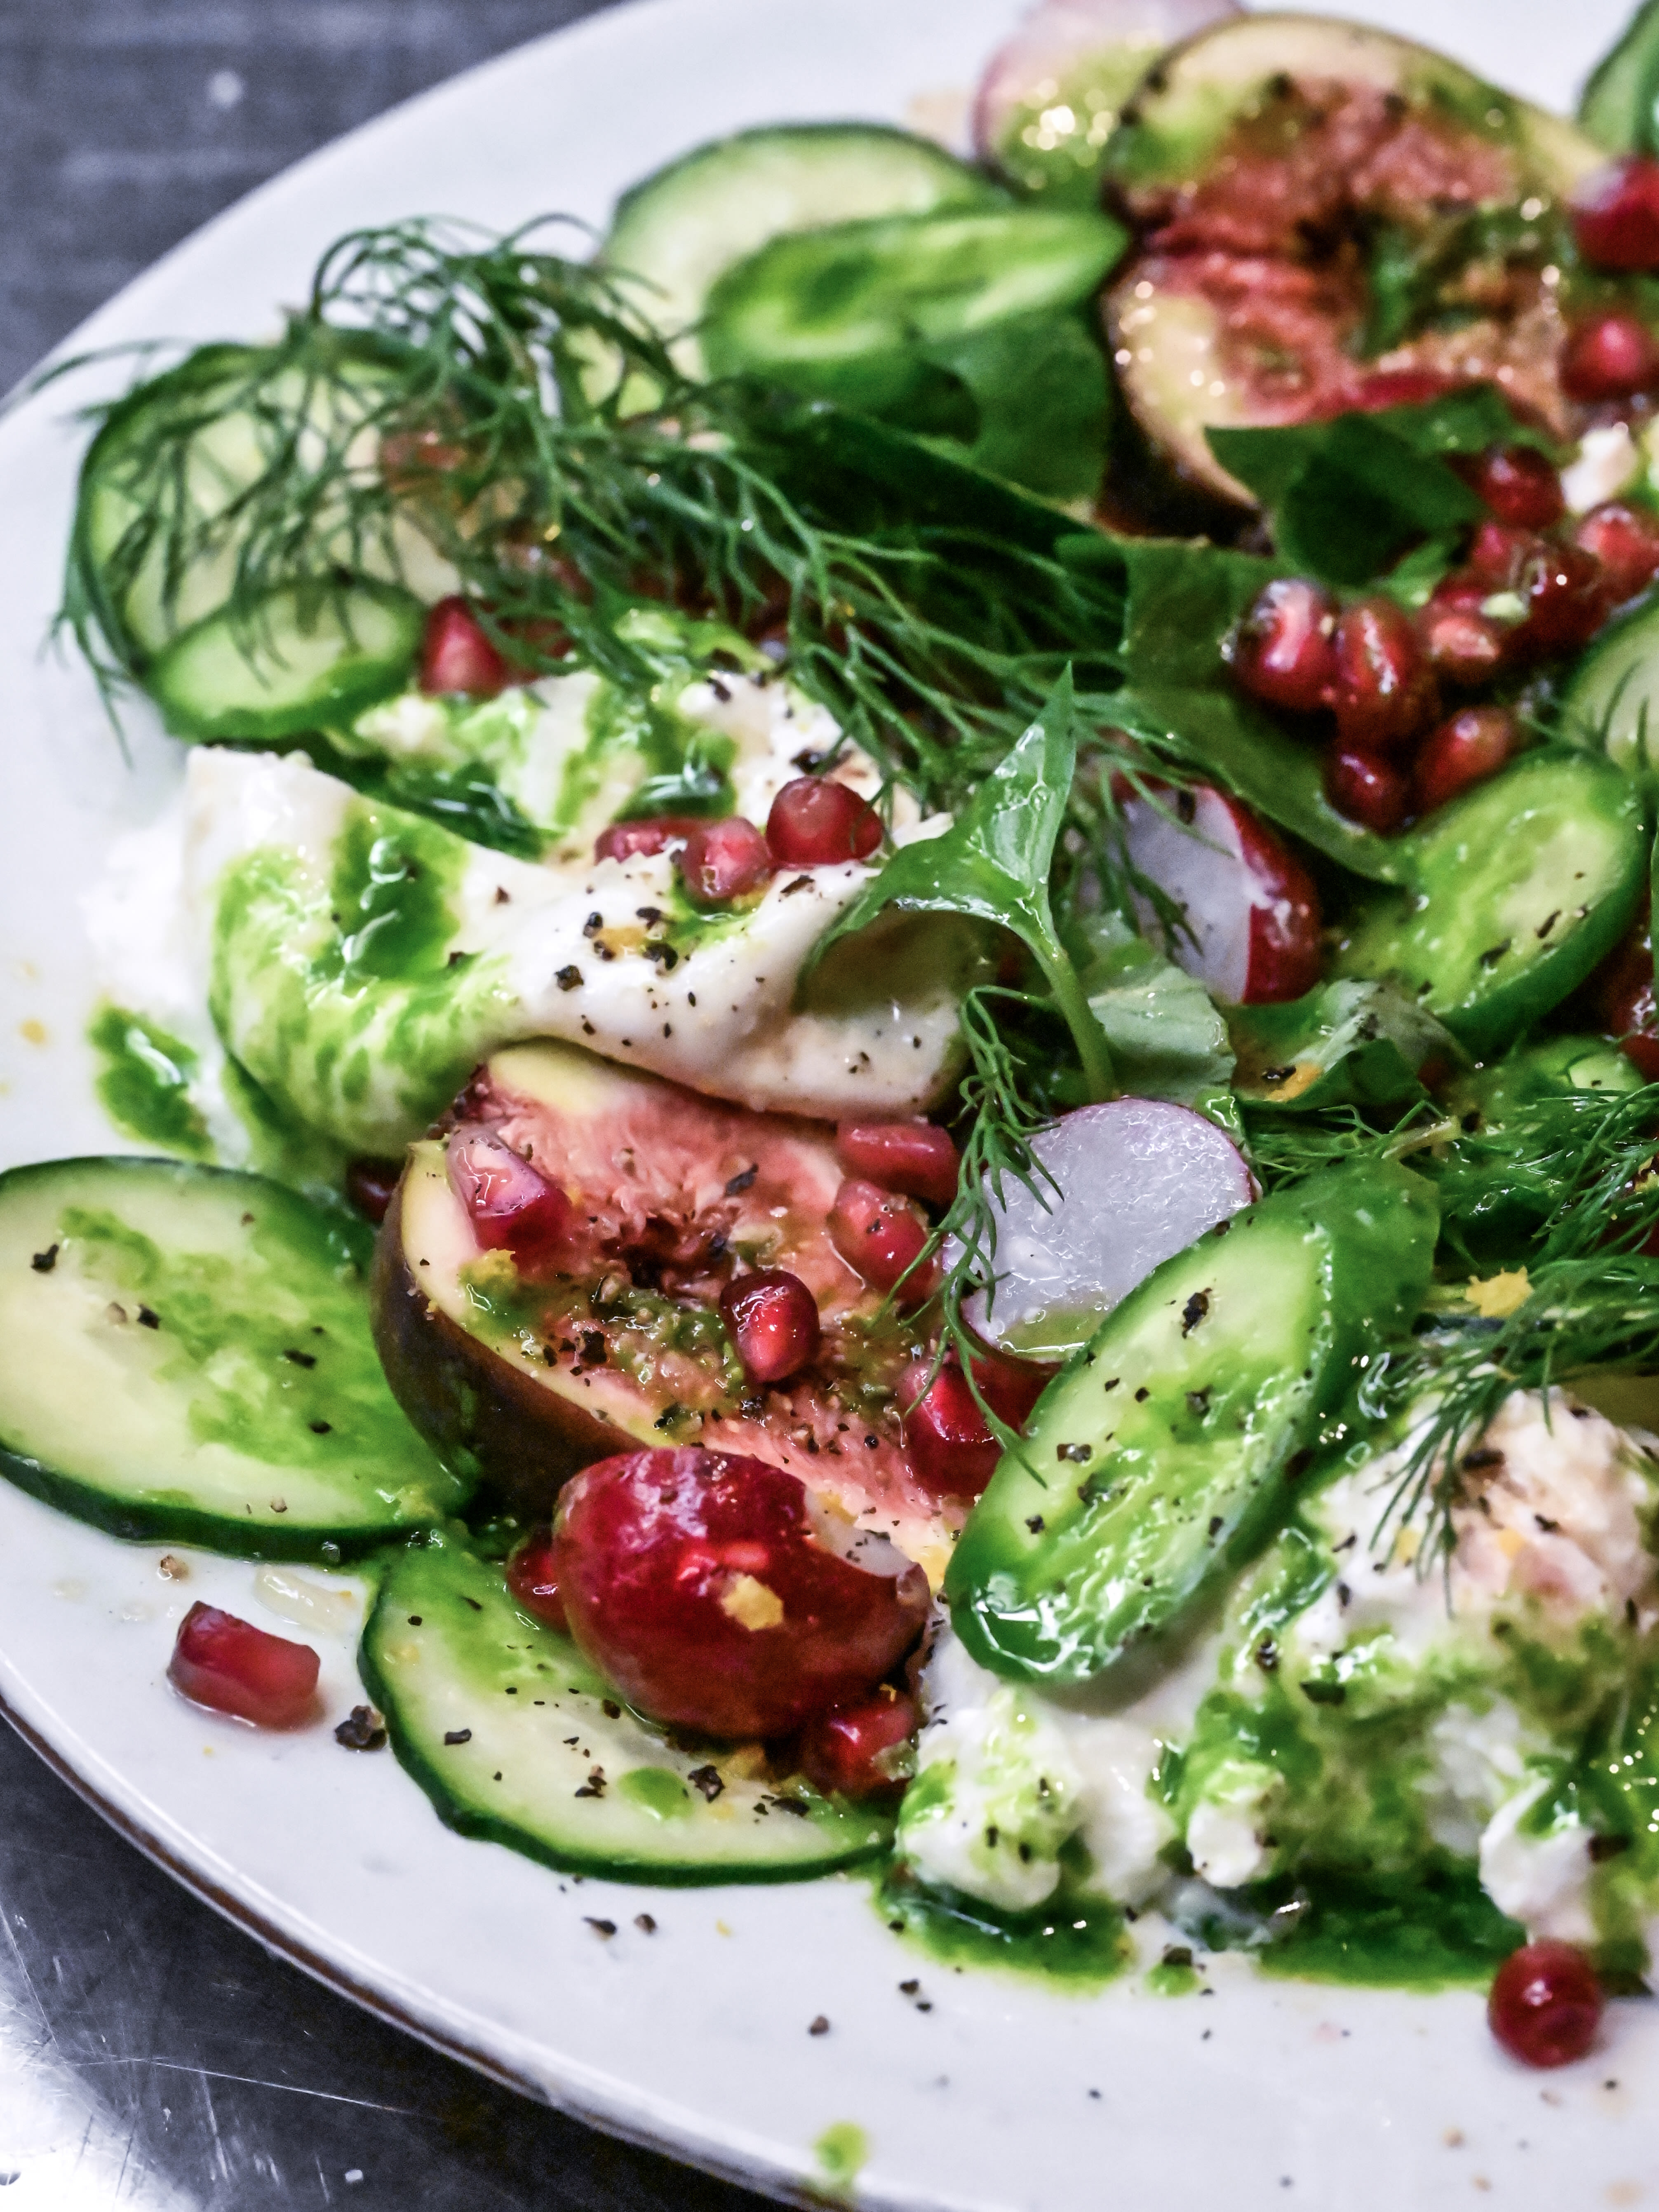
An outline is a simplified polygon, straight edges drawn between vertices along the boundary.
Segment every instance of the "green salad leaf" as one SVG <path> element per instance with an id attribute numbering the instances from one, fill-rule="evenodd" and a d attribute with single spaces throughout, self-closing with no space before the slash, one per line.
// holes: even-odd
<path id="1" fill-rule="evenodd" d="M 1213 429 L 1207 435 L 1221 465 L 1245 483 L 1267 509 L 1279 555 L 1291 568 L 1337 587 L 1359 587 L 1382 575 L 1413 543 L 1479 520 L 1487 512 L 1479 496 L 1449 465 L 1449 457 L 1480 452 L 1518 435 L 1514 418 L 1495 388 L 1474 386 L 1428 403 L 1281 427 Z"/>
<path id="2" fill-rule="evenodd" d="M 1242 1100 L 1251 1105 L 1305 1112 L 1338 1104 L 1406 1107 L 1426 1096 L 1419 1072 L 1434 1060 L 1455 1068 L 1463 1055 L 1446 1029 L 1392 983 L 1350 980 L 1324 983 L 1300 1000 L 1283 1004 L 1239 1006 L 1231 1012 L 1230 1027 L 1238 1060 L 1237 1085 Z"/>
<path id="3" fill-rule="evenodd" d="M 886 910 L 957 913 L 1001 927 L 1020 939 L 1035 958 L 1075 1043 L 1091 1098 L 1107 1098 L 1115 1092 L 1107 1040 L 1058 932 L 1050 900 L 1049 880 L 1056 842 L 1066 815 L 1077 759 L 1078 726 L 1073 690 L 1069 671 L 1056 687 L 1039 716 L 981 785 L 943 836 L 917 840 L 899 850 L 820 941 L 802 975 L 803 984 L 835 944 L 866 928 Z"/>
<path id="4" fill-rule="evenodd" d="M 1124 916 L 1109 908 L 1079 916 L 1069 933 L 1084 990 L 1108 1040 L 1118 1082 L 1126 1093 L 1194 1107 L 1237 1136 L 1242 1129 L 1231 1085 L 1235 1057 L 1225 1020 L 1202 984 L 1139 935 Z"/>

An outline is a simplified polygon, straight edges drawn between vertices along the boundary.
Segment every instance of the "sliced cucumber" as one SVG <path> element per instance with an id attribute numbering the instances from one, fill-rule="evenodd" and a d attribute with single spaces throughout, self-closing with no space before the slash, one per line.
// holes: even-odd
<path id="1" fill-rule="evenodd" d="M 794 382 L 805 372 L 825 373 L 854 362 L 878 363 L 921 343 L 948 341 L 1012 317 L 1073 306 L 1092 294 L 1127 242 L 1124 230 L 1093 211 L 1028 208 L 943 213 L 850 223 L 779 237 L 732 267 L 710 289 L 701 337 L 709 368 L 716 376 L 751 370 Z"/>
<path id="2" fill-rule="evenodd" d="M 145 680 L 169 728 L 177 735 L 205 740 L 266 744 L 343 721 L 404 687 L 422 638 L 426 611 L 413 595 L 392 586 L 361 583 L 336 589 L 319 586 L 280 589 L 242 614 L 222 609 L 175 640 L 154 662 Z"/>
<path id="3" fill-rule="evenodd" d="M 0 1178 L 0 1471 L 46 1502 L 126 1538 L 201 1544 L 240 1555 L 288 1559 L 357 1550 L 457 1511 L 470 1485 L 445 1472 L 396 1407 L 373 1350 L 366 1294 L 371 1232 L 261 1178 L 156 1159 L 88 1158 L 15 1169 Z"/>
<path id="4" fill-rule="evenodd" d="M 702 146 L 634 186 L 619 202 L 602 253 L 606 267 L 639 281 L 629 287 L 644 313 L 676 343 L 676 359 L 690 375 L 702 373 L 702 351 L 690 329 L 700 319 L 709 289 L 724 271 L 781 234 L 886 216 L 999 206 L 1006 197 L 984 176 L 928 140 L 879 125 L 823 124 L 762 127 Z"/>
<path id="5" fill-rule="evenodd" d="M 556 1868 L 672 1883 L 805 1879 L 874 1854 L 889 1840 L 892 1822 L 882 1814 L 818 1796 L 802 1782 L 769 1783 L 754 1750 L 686 1749 L 626 1708 L 568 1638 L 521 1612 L 507 1589 L 501 1569 L 450 1538 L 435 1537 L 392 1559 L 365 1628 L 359 1662 L 366 1689 L 385 1715 L 394 1751 L 450 1827 L 504 1844 Z"/>
<path id="6" fill-rule="evenodd" d="M 1644 0 L 1622 34 L 1589 76 L 1580 100 L 1577 119 L 1583 130 L 1608 152 L 1650 154 L 1659 149 L 1659 0 Z"/>
<path id="7" fill-rule="evenodd" d="M 1610 759 L 1633 775 L 1650 775 L 1659 769 L 1659 595 L 1649 594 L 1623 612 L 1601 633 L 1572 673 L 1563 695 L 1562 709 L 1567 728 L 1576 740 L 1598 744 Z"/>
<path id="8" fill-rule="evenodd" d="M 1632 781 L 1602 759 L 1563 747 L 1528 752 L 1502 775 L 1437 811 L 1400 845 L 1413 892 L 1383 896 L 1364 908 L 1339 951 L 1338 971 L 1345 975 L 1395 980 L 1470 1051 L 1484 1057 L 1539 1019 L 1581 983 L 1623 933 L 1635 910 L 1645 879 L 1648 849 L 1641 799 Z"/>
<path id="9" fill-rule="evenodd" d="M 71 584 L 89 604 L 113 649 L 135 673 L 172 641 L 223 607 L 232 598 L 253 518 L 247 502 L 264 479 L 280 480 L 287 497 L 349 456 L 354 464 L 371 462 L 378 434 L 373 418 L 386 391 L 384 374 L 372 357 L 345 341 L 333 357 L 301 366 L 277 348 L 204 346 L 173 370 L 138 387 L 111 412 L 82 465 L 71 555 Z M 437 598 L 453 587 L 453 572 L 405 516 L 392 520 L 384 531 L 351 527 L 342 495 L 323 495 L 312 514 L 304 565 L 318 574 L 332 562 Z"/>
<path id="10" fill-rule="evenodd" d="M 1040 1401 L 1022 1442 L 1004 1457 L 954 1553 L 945 1585 L 957 1631 L 976 1658 L 1006 1676 L 1079 1686 L 1120 1668 L 1155 1639 L 1181 1631 L 1222 1582 L 1265 1542 L 1290 1508 L 1294 1469 L 1321 1443 L 1355 1379 L 1355 1362 L 1412 1320 L 1429 1279 L 1438 1217 L 1431 1186 L 1405 1169 L 1337 1169 L 1256 1204 L 1161 1267 L 1121 1304 Z"/>

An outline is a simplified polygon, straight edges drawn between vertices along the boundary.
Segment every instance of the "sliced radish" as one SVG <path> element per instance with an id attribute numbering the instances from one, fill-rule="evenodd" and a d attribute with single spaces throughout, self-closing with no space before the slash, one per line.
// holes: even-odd
<path id="1" fill-rule="evenodd" d="M 1210 787 L 1187 793 L 1127 799 L 1122 807 L 1126 854 L 1132 868 L 1185 911 L 1187 927 L 1166 932 L 1151 899 L 1133 893 L 1136 916 L 1144 933 L 1163 945 L 1169 956 L 1226 1004 L 1261 1004 L 1298 999 L 1319 981 L 1322 918 L 1318 894 L 1310 875 L 1271 830 L 1240 802 Z"/>
<path id="2" fill-rule="evenodd" d="M 1085 131 L 1092 125 L 1103 134 L 1115 120 L 1115 113 L 1160 52 L 1215 21 L 1240 12 L 1229 0 L 1039 0 L 988 63 L 974 103 L 974 132 L 976 149 L 986 158 L 995 159 L 1022 118 L 1057 101 L 1093 91 L 1103 104 L 1098 113 L 1079 118 Z"/>
<path id="3" fill-rule="evenodd" d="M 1123 1098 L 1079 1109 L 1036 1137 L 1031 1149 L 1055 1188 L 1040 1182 L 1036 1194 L 1012 1178 L 1004 1182 L 994 1260 L 997 1282 L 968 1301 L 967 1318 L 984 1340 L 1030 1358 L 1055 1358 L 1088 1340 L 1104 1316 L 1155 1267 L 1253 1200 L 1257 1194 L 1241 1153 L 1218 1127 L 1193 1109 L 1160 1101 Z"/>

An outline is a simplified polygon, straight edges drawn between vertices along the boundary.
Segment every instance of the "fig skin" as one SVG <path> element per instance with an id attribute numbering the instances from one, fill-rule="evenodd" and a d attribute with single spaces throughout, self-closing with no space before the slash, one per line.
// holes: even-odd
<path id="1" fill-rule="evenodd" d="M 372 1328 L 375 1346 L 392 1394 L 413 1425 L 447 1464 L 476 1474 L 510 1506 L 534 1518 L 546 1518 L 560 1488 L 580 1468 L 639 1441 L 519 1371 L 484 1344 L 468 1334 L 425 1298 L 404 1253 L 402 1233 L 404 1185 L 400 1181 L 377 1238 L 370 1283 Z"/>

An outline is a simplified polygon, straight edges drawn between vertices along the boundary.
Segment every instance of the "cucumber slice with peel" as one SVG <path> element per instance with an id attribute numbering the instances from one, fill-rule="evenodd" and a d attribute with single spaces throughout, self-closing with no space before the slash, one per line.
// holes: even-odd
<path id="1" fill-rule="evenodd" d="M 711 370 L 716 376 L 752 371 L 791 381 L 806 370 L 902 353 L 916 342 L 951 340 L 1010 318 L 1073 306 L 1094 291 L 1127 241 L 1122 229 L 1091 210 L 1020 209 L 961 211 L 852 223 L 780 237 L 732 268 L 710 291 L 701 337 Z"/>
<path id="2" fill-rule="evenodd" d="M 1659 771 L 1659 595 L 1649 593 L 1623 611 L 1601 632 L 1574 669 L 1560 702 L 1565 726 L 1575 741 L 1598 745 L 1614 763 L 1632 775 L 1649 777 Z"/>
<path id="3" fill-rule="evenodd" d="M 799 1779 L 770 1780 L 757 1747 L 685 1746 L 624 1706 L 568 1638 L 521 1611 L 507 1588 L 502 1568 L 447 1535 L 392 1556 L 362 1636 L 359 1665 L 368 1692 L 385 1716 L 393 1750 L 447 1825 L 467 1835 L 494 1840 L 557 1869 L 674 1884 L 805 1879 L 871 1856 L 886 1844 L 893 1825 L 884 1814 L 821 1797 Z"/>
<path id="4" fill-rule="evenodd" d="M 1649 847 L 1639 790 L 1620 769 L 1590 754 L 1559 746 L 1526 753 L 1504 773 L 1431 815 L 1399 846 L 1411 892 L 1382 895 L 1364 908 L 1338 952 L 1340 975 L 1394 981 L 1474 1054 L 1486 1056 L 1543 1017 L 1579 985 L 1625 933 L 1645 884 Z"/>
<path id="5" fill-rule="evenodd" d="M 192 739 L 267 744 L 349 720 L 365 708 L 404 688 L 422 639 L 426 610 L 412 595 L 394 587 L 361 583 L 337 588 L 321 585 L 281 589 L 242 611 L 221 611 L 175 640 L 154 662 L 145 681 L 171 732 Z"/>
<path id="6" fill-rule="evenodd" d="M 160 1159 L 77 1159 L 15 1169 L 0 1177 L 0 1473 L 50 1504 L 125 1538 L 204 1545 L 222 1552 L 272 1559 L 339 1556 L 458 1511 L 470 1484 L 446 1472 L 402 1416 L 385 1382 L 370 1338 L 366 1289 L 371 1231 L 258 1178 Z"/>
<path id="7" fill-rule="evenodd" d="M 930 141 L 893 128 L 864 124 L 815 124 L 760 127 L 697 148 L 634 186 L 618 203 L 601 258 L 640 309 L 673 343 L 677 363 L 690 376 L 703 373 L 706 364 L 695 331 L 711 288 L 724 271 L 782 234 L 876 217 L 1004 206 L 1007 197 L 981 173 Z"/>
<path id="8" fill-rule="evenodd" d="M 1133 1674 L 1188 1628 L 1231 1575 L 1267 1541 L 1291 1507 L 1294 1475 L 1317 1449 L 1340 1437 L 1340 1411 L 1369 1355 L 1411 1321 L 1429 1281 L 1438 1217 L 1431 1187 L 1402 1167 L 1328 1170 L 1235 1216 L 1157 1270 L 1126 1299 L 1042 1396 L 1019 1443 L 1005 1455 L 954 1552 L 945 1585 L 956 1630 L 976 1660 L 1004 1675 L 1071 1689 Z"/>

